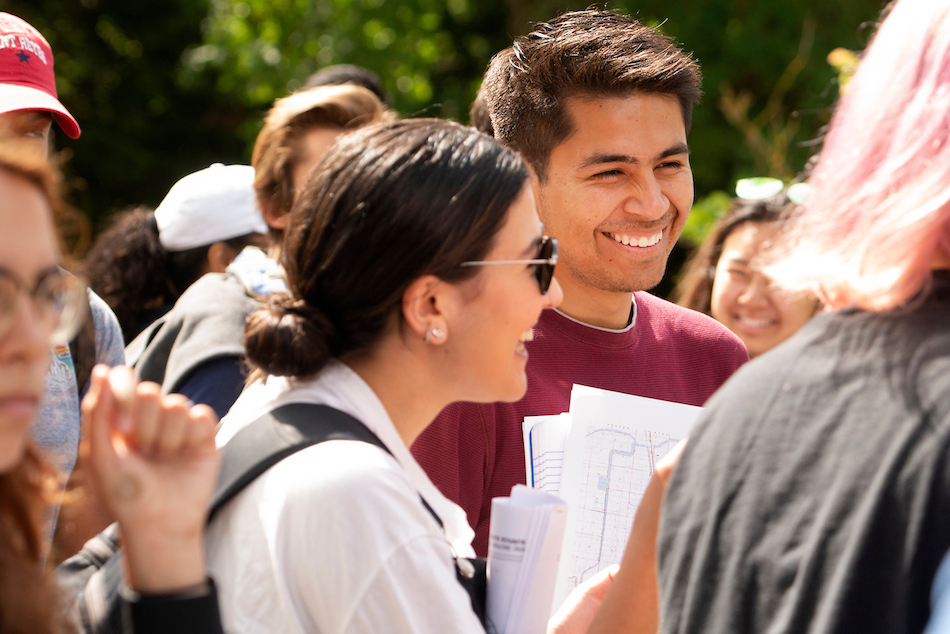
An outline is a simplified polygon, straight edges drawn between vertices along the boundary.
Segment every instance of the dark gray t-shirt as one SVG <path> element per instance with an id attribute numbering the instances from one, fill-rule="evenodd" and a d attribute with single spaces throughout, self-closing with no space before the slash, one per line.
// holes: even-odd
<path id="1" fill-rule="evenodd" d="M 880 315 L 849 311 L 817 316 L 789 341 L 743 367 L 710 401 L 671 479 L 665 498 L 659 541 L 662 633 L 755 632 L 878 632 L 892 634 L 922 631 L 929 615 L 929 593 L 938 565 L 950 545 L 950 274 L 941 272 L 927 298 L 910 309 Z"/>

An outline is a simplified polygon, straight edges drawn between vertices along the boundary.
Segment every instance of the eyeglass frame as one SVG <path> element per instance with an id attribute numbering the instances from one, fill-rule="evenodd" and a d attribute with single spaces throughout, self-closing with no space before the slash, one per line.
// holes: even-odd
<path id="1" fill-rule="evenodd" d="M 0 302 L 0 337 L 5 336 L 14 323 L 15 315 L 22 294 L 26 295 L 33 303 L 34 310 L 38 311 L 37 305 L 41 288 L 54 276 L 58 277 L 57 285 L 66 283 L 67 291 L 62 308 L 58 314 L 51 314 L 51 328 L 49 344 L 66 344 L 77 334 L 88 312 L 87 283 L 83 278 L 58 267 L 48 269 L 30 288 L 27 282 L 11 271 L 0 266 L 0 279 L 7 279 L 13 287 L 14 292 L 8 314 L 4 314 L 4 308 Z M 50 310 L 54 307 L 54 297 L 43 298 L 50 303 Z"/>
<path id="2" fill-rule="evenodd" d="M 530 264 L 536 266 L 536 277 L 542 295 L 546 295 L 553 279 L 555 267 L 558 260 L 558 252 L 557 239 L 549 236 L 543 236 L 540 242 L 538 253 L 542 255 L 549 244 L 551 248 L 551 255 L 546 258 L 541 257 L 531 259 L 497 260 L 467 261 L 460 264 L 461 267 L 507 264 Z"/>

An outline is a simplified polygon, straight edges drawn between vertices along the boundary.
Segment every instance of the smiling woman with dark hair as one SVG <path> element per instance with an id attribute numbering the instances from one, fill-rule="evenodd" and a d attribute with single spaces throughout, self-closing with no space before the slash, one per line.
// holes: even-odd
<path id="1" fill-rule="evenodd" d="M 787 210 L 794 207 L 785 192 L 768 198 L 752 200 L 741 198 L 734 199 L 727 212 L 719 219 L 706 239 L 686 265 L 684 275 L 674 291 L 674 299 L 679 305 L 708 314 L 727 327 L 742 340 L 752 358 L 762 354 L 790 337 L 818 311 L 820 304 L 812 291 L 789 292 L 778 287 L 763 270 L 764 258 L 771 247 L 779 245 L 783 236 L 782 229 Z"/>
<path id="2" fill-rule="evenodd" d="M 472 557 L 472 533 L 463 511 L 439 492 L 409 453 L 409 445 L 448 403 L 459 400 L 519 400 L 526 388 L 524 343 L 543 309 L 558 305 L 562 292 L 553 275 L 557 243 L 542 236 L 527 169 L 520 156 L 474 130 L 450 122 L 422 119 L 368 127 L 341 139 L 316 168 L 292 207 L 282 259 L 290 292 L 275 295 L 247 321 L 247 354 L 261 378 L 246 389 L 223 422 L 218 438 L 225 451 L 253 421 L 288 404 L 307 403 L 327 405 L 355 419 L 377 443 L 347 439 L 331 440 L 304 448 L 277 463 L 230 501 L 209 525 L 209 562 L 222 591 L 222 616 L 229 632 L 479 632 L 483 630 L 468 594 L 457 580 L 456 557 Z M 551 624 L 565 632 L 582 631 L 590 614 L 575 608 Z M 606 575 L 581 590 L 595 603 L 610 579 Z"/>

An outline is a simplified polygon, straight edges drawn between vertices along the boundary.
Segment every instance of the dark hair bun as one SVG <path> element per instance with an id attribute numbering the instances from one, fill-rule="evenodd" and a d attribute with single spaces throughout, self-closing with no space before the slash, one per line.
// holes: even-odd
<path id="1" fill-rule="evenodd" d="M 299 299 L 295 299 L 288 293 L 276 293 L 268 298 L 261 307 L 247 318 L 245 346 L 248 361 L 268 374 L 280 376 L 293 376 L 300 377 L 313 375 L 325 366 L 331 355 L 330 343 L 337 335 L 337 329 L 324 312 Z"/>

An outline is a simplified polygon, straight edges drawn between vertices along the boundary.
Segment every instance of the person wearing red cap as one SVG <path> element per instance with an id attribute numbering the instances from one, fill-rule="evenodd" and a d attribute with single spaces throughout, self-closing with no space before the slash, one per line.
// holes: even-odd
<path id="1" fill-rule="evenodd" d="M 76 467 L 80 434 L 79 398 L 84 393 L 93 365 L 100 363 L 112 366 L 124 364 L 124 344 L 117 318 L 103 300 L 90 291 L 88 295 L 91 318 L 87 326 L 69 345 L 57 344 L 52 347 L 43 403 L 34 423 L 34 438 L 61 472 L 64 480 L 69 479 Z M 17 16 L 0 11 L 0 143 L 17 140 L 35 148 L 39 155 L 48 156 L 50 149 L 50 130 L 54 119 L 68 137 L 79 138 L 80 126 L 59 100 L 55 84 L 54 61 L 50 44 L 37 29 Z M 68 533 L 57 533 L 52 557 L 57 561 L 76 552 L 86 540 L 112 521 L 88 496 L 82 504 L 74 504 L 69 509 L 70 517 L 59 521 L 60 527 L 71 527 Z M 56 525 L 58 508 L 51 518 L 51 528 Z"/>
<path id="2" fill-rule="evenodd" d="M 8 13 L 0 12 L 0 138 L 21 137 L 25 139 L 35 139 L 43 152 L 47 152 L 51 123 L 54 118 L 67 136 L 74 139 L 80 136 L 80 128 L 75 119 L 59 100 L 55 84 L 53 56 L 50 45 L 40 32 L 23 20 Z"/>

